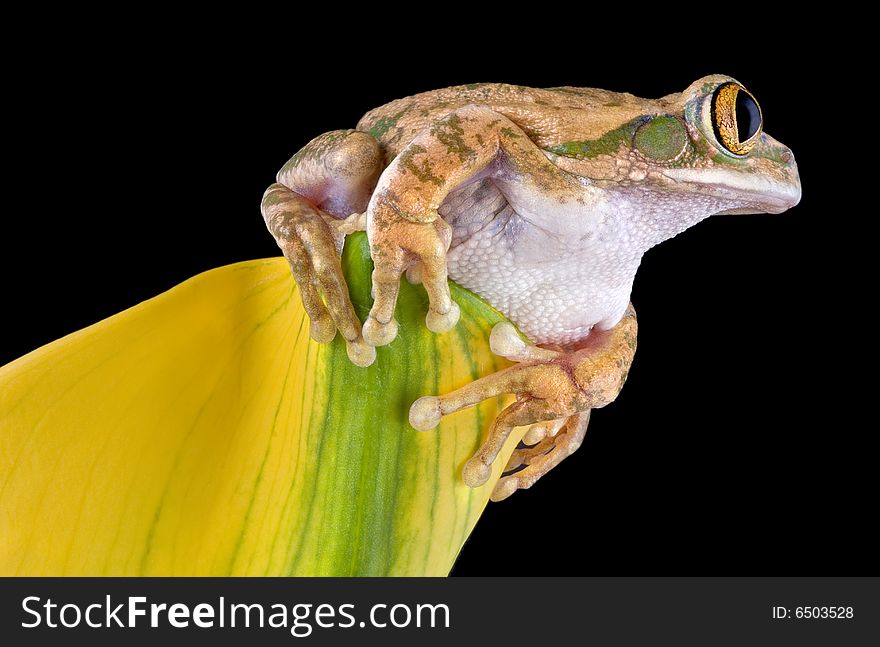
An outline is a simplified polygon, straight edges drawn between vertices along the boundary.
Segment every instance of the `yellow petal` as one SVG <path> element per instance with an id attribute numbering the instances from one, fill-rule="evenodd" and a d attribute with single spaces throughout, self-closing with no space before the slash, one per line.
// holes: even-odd
<path id="1" fill-rule="evenodd" d="M 30 353 L 0 369 L 0 575 L 445 575 L 484 508 L 506 458 L 502 455 L 488 484 L 474 491 L 463 485 L 459 474 L 502 404 L 495 400 L 448 418 L 434 432 L 416 433 L 407 422 L 409 404 L 421 395 L 447 391 L 506 365 L 488 351 L 488 332 L 501 316 L 473 295 L 453 286 L 463 317 L 457 329 L 438 337 L 425 329 L 426 300 L 422 288 L 402 284 L 399 310 L 400 338 L 379 351 L 376 364 L 365 370 L 349 363 L 342 340 L 321 346 L 308 339 L 308 322 L 283 258 L 240 263 L 206 272 L 157 297 Z M 362 318 L 369 306 L 370 264 L 363 235 L 347 243 L 345 261 L 353 299 Z"/>

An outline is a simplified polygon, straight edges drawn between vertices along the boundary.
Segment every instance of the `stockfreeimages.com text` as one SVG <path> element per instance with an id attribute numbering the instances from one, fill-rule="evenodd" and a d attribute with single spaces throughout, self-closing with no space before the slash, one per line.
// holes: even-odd
<path id="1" fill-rule="evenodd" d="M 20 625 L 25 628 L 45 627 L 63 629 L 85 626 L 96 629 L 113 627 L 126 628 L 146 627 L 199 628 L 287 628 L 293 637 L 308 637 L 315 628 L 403 628 L 408 627 L 431 628 L 450 628 L 450 610 L 446 604 L 373 604 L 360 620 L 355 614 L 355 604 L 300 603 L 296 604 L 230 603 L 222 596 L 214 603 L 150 603 L 145 596 L 130 596 L 119 602 L 107 595 L 103 601 L 83 606 L 30 596 L 21 600 L 25 618 Z"/>

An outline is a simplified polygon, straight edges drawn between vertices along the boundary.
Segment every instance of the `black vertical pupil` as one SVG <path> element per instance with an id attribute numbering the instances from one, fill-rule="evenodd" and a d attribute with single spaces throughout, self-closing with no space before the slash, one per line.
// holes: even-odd
<path id="1" fill-rule="evenodd" d="M 747 92 L 739 91 L 736 97 L 736 119 L 739 141 L 744 142 L 751 138 L 759 129 L 761 120 L 759 108 L 754 99 Z"/>

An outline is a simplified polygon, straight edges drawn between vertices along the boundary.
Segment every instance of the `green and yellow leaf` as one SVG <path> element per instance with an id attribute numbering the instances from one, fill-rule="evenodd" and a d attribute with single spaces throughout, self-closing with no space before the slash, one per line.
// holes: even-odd
<path id="1" fill-rule="evenodd" d="M 240 263 L 203 273 L 148 301 L 41 348 L 0 369 L 0 575 L 446 575 L 485 506 L 506 457 L 502 455 L 488 484 L 474 491 L 461 483 L 461 469 L 503 403 L 496 399 L 446 418 L 435 432 L 416 433 L 406 421 L 410 404 L 419 396 L 447 391 L 506 365 L 488 351 L 488 332 L 502 316 L 472 294 L 453 285 L 462 321 L 452 332 L 436 336 L 425 328 L 426 299 L 422 288 L 402 284 L 398 313 L 400 335 L 367 370 L 350 364 L 340 338 L 329 345 L 314 344 L 286 262 L 279 258 Z M 362 317 L 369 307 L 371 265 L 363 234 L 349 238 L 344 259 L 353 300 Z"/>

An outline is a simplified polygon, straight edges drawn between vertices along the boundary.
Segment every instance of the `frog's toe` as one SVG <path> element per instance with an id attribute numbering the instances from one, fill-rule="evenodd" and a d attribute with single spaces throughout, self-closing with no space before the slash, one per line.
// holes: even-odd
<path id="1" fill-rule="evenodd" d="M 553 449 L 555 441 L 553 437 L 546 435 L 534 443 L 527 443 L 525 436 L 523 439 L 524 446 L 518 446 L 512 453 L 504 470 L 505 475 L 521 468 L 524 465 L 528 465 L 547 453 Z M 566 422 L 567 418 L 562 418 L 562 424 Z M 539 426 L 533 424 L 533 428 Z"/>
<path id="2" fill-rule="evenodd" d="M 527 344 L 521 339 L 513 325 L 503 321 L 498 323 L 492 328 L 489 339 L 490 349 L 494 354 L 504 357 L 514 356 L 520 354 L 527 348 Z"/>
<path id="3" fill-rule="evenodd" d="M 366 343 L 372 346 L 383 346 L 389 344 L 396 338 L 398 331 L 398 325 L 394 315 L 400 284 L 400 279 L 404 271 L 402 252 L 399 248 L 394 248 L 388 253 L 380 253 L 371 248 L 375 265 L 372 275 L 372 285 L 373 303 L 367 319 L 364 323 L 362 333 Z"/>
<path id="4" fill-rule="evenodd" d="M 497 482 L 490 499 L 491 501 L 496 502 L 506 499 L 518 490 L 520 488 L 518 480 L 515 476 L 504 476 Z"/>
<path id="5" fill-rule="evenodd" d="M 502 321 L 498 323 L 492 328 L 489 341 L 491 351 L 495 354 L 517 362 L 538 361 L 546 361 L 554 359 L 562 354 L 558 351 L 542 348 L 528 343 L 521 338 L 517 330 L 511 323 Z"/>
<path id="6" fill-rule="evenodd" d="M 310 336 L 315 342 L 325 344 L 332 342 L 336 334 L 336 325 L 330 315 L 325 312 L 310 321 Z"/>
<path id="7" fill-rule="evenodd" d="M 409 414 L 409 420 L 412 427 L 419 431 L 429 431 L 435 428 L 439 423 L 442 417 L 441 402 L 441 398 L 434 396 L 423 396 L 415 401 L 411 406 Z"/>
<path id="8" fill-rule="evenodd" d="M 448 311 L 444 313 L 440 313 L 430 309 L 426 316 L 426 325 L 428 329 L 435 333 L 443 333 L 449 331 L 458 323 L 460 316 L 460 308 L 455 302 L 451 302 Z"/>
<path id="9" fill-rule="evenodd" d="M 478 450 L 465 464 L 463 472 L 463 481 L 470 487 L 478 487 L 487 482 L 491 474 L 491 468 L 514 428 L 520 426 L 551 417 L 548 403 L 544 400 L 524 397 L 504 409 L 497 417 L 490 428 L 487 438 Z"/>
<path id="10" fill-rule="evenodd" d="M 462 477 L 465 484 L 472 488 L 479 487 L 488 481 L 491 474 L 491 463 L 486 463 L 486 458 L 479 455 L 476 455 L 467 461 L 463 469 Z"/>
<path id="11" fill-rule="evenodd" d="M 396 338 L 398 331 L 398 326 L 397 321 L 393 318 L 386 322 L 381 322 L 371 315 L 363 325 L 363 339 L 371 346 L 383 346 L 388 344 Z"/>
<path id="12" fill-rule="evenodd" d="M 375 348 L 367 343 L 361 335 L 353 341 L 346 340 L 347 352 L 349 358 L 356 366 L 363 367 L 367 367 L 373 364 L 376 358 L 376 352 Z"/>
<path id="13" fill-rule="evenodd" d="M 506 466 L 504 476 L 497 482 L 490 499 L 495 502 L 508 498 L 518 489 L 527 489 L 581 446 L 584 439 L 589 421 L 590 410 L 564 419 L 564 424 L 555 436 L 547 436 L 535 446 L 515 450 Z"/>
<path id="14" fill-rule="evenodd" d="M 491 427 L 487 438 L 481 447 L 466 463 L 463 470 L 463 481 L 470 487 L 478 487 L 489 481 L 492 466 L 511 433 L 513 428 L 547 416 L 547 405 L 543 400 L 529 399 L 522 399 L 504 409 L 498 416 Z"/>
<path id="15" fill-rule="evenodd" d="M 558 419 L 541 422 L 532 425 L 523 437 L 522 442 L 526 445 L 531 446 L 536 444 L 547 437 L 555 437 L 564 424 L 567 418 L 558 418 Z"/>

